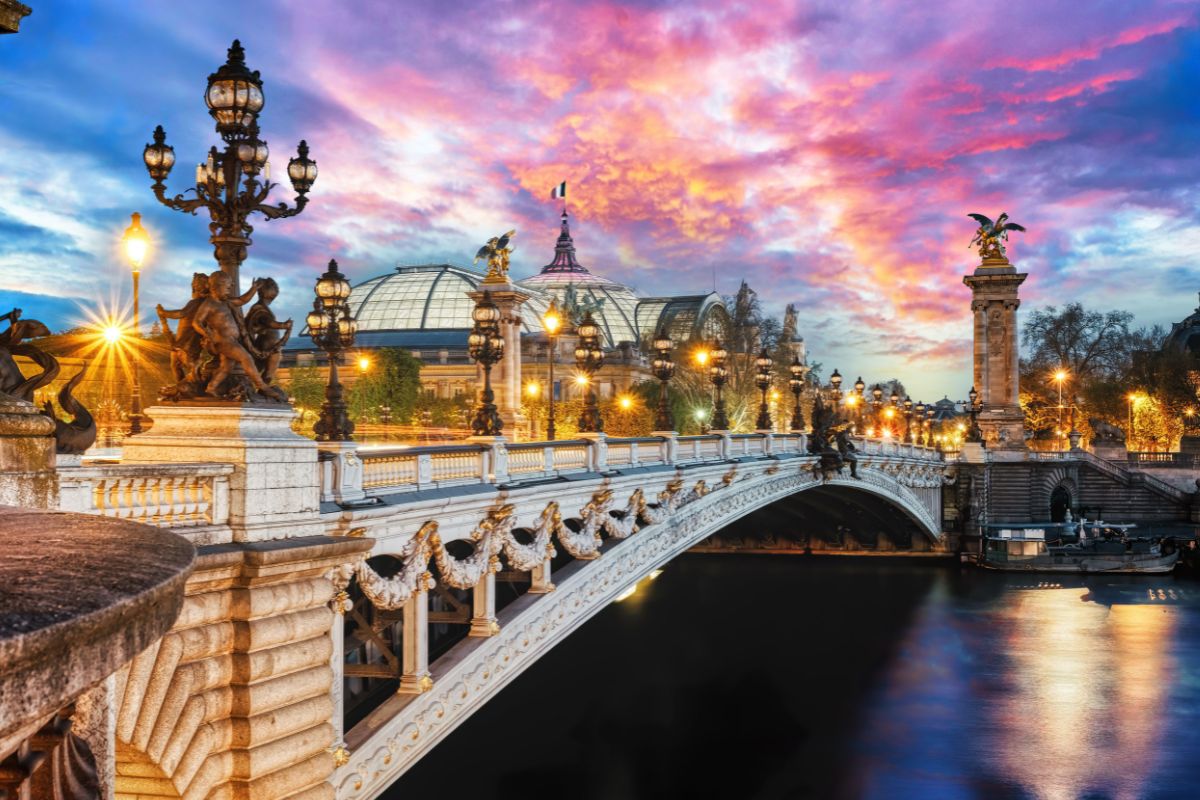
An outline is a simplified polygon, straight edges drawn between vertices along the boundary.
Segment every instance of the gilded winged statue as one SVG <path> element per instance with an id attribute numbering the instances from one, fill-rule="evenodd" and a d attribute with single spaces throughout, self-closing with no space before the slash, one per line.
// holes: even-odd
<path id="1" fill-rule="evenodd" d="M 1008 240 L 1008 232 L 1013 231 L 1026 231 L 1025 227 L 1014 222 L 1010 222 L 1006 212 L 1002 212 L 995 221 L 981 214 L 973 213 L 967 215 L 977 222 L 979 226 L 969 246 L 978 247 L 981 258 L 1006 258 L 1004 243 Z"/>
<path id="2" fill-rule="evenodd" d="M 512 250 L 509 246 L 516 233 L 513 229 L 500 236 L 489 239 L 487 243 L 480 248 L 475 257 L 473 263 L 477 264 L 481 259 L 486 259 L 488 267 L 486 282 L 506 282 L 509 265 L 509 260 Z"/>

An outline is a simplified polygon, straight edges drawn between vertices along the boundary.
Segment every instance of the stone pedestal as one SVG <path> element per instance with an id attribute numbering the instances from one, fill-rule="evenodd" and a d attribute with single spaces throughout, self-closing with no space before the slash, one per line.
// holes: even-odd
<path id="1" fill-rule="evenodd" d="M 130 463 L 182 463 L 215 462 L 233 464 L 234 471 L 230 478 L 230 507 L 229 522 L 235 543 L 316 535 L 324 532 L 319 519 L 319 477 L 317 443 L 291 431 L 293 412 L 289 406 L 243 405 L 180 405 L 153 406 L 147 413 L 157 421 L 152 431 L 125 439 L 123 461 Z"/>
<path id="2" fill-rule="evenodd" d="M 972 275 L 964 277 L 964 283 L 972 289 L 972 309 L 974 316 L 974 358 L 973 381 L 979 395 L 980 409 L 978 424 L 989 449 L 1024 450 L 1024 418 L 1019 403 L 1019 362 L 1017 310 L 1020 304 L 1018 290 L 1028 274 L 1018 273 L 1005 257 L 984 258 Z"/>
<path id="3" fill-rule="evenodd" d="M 1200 435 L 1190 434 L 1182 437 L 1180 443 L 1180 452 L 1187 454 L 1195 454 L 1200 455 Z"/>
<path id="4" fill-rule="evenodd" d="M 321 501 L 343 504 L 351 504 L 364 501 L 366 497 L 363 488 L 363 465 L 357 454 L 358 444 L 352 442 L 319 442 L 317 446 L 320 454 L 321 472 Z"/>
<path id="5" fill-rule="evenodd" d="M 0 504 L 27 508 L 58 509 L 58 492 L 53 421 L 42 413 L 32 404 L 0 393 Z"/>
<path id="6" fill-rule="evenodd" d="M 1128 452 L 1125 443 L 1121 442 L 1102 442 L 1093 444 L 1093 454 L 1097 457 L 1107 461 L 1118 462 L 1124 465 L 1128 460 Z"/>
<path id="7" fill-rule="evenodd" d="M 507 280 L 490 283 L 484 280 L 477 291 L 467 293 L 473 302 L 478 302 L 486 292 L 499 309 L 501 316 L 499 325 L 505 348 L 503 358 L 492 368 L 491 379 L 496 405 L 504 426 L 504 432 L 511 441 L 529 437 L 530 422 L 521 412 L 522 373 L 521 368 L 521 306 L 531 297 Z M 484 385 L 483 367 L 477 367 L 477 380 L 480 388 Z"/>

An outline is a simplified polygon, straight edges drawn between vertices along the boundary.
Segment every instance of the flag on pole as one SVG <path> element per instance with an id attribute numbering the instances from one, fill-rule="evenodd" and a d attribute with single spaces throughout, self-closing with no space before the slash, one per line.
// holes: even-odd
<path id="1" fill-rule="evenodd" d="M 553 189 L 551 195 L 552 199 L 562 198 L 565 199 L 567 194 L 567 184 L 565 180 Z"/>

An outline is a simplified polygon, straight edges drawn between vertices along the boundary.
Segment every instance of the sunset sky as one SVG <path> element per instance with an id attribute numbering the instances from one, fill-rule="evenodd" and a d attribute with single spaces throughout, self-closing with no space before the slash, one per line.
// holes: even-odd
<path id="1" fill-rule="evenodd" d="M 1195 2 L 895 2 L 855 0 L 822 3 L 408 2 L 66 2 L 27 0 L 34 8 L 16 36 L 0 37 L 0 314 L 14 304 L 58 330 L 78 323 L 85 307 L 128 299 L 128 277 L 115 245 L 131 211 L 141 211 L 156 247 L 143 275 L 143 310 L 184 303 L 192 271 L 214 269 L 205 218 L 174 213 L 154 201 L 140 156 L 155 124 L 164 124 L 179 160 L 167 187 L 183 192 L 215 134 L 202 100 L 205 81 L 237 36 L 266 83 L 262 126 L 278 179 L 299 138 L 306 138 L 321 169 L 309 209 L 299 219 L 257 223 L 245 276 L 277 276 L 281 309 L 299 317 L 310 304 L 312 281 L 331 256 L 356 283 L 405 262 L 448 261 L 466 265 L 485 238 L 516 227 L 515 276 L 526 277 L 552 258 L 559 208 L 548 192 L 566 179 L 580 260 L 595 272 L 652 294 L 708 291 L 732 293 L 745 278 L 774 313 L 796 302 L 812 359 L 851 377 L 904 379 L 915 399 L 962 398 L 970 384 L 969 294 L 960 277 L 974 267 L 969 212 L 1008 213 L 1030 231 L 1014 235 L 1009 255 L 1029 275 L 1021 311 L 1067 301 L 1134 311 L 1139 324 L 1170 323 L 1193 310 L 1200 285 L 1197 179 L 1200 174 L 1200 19 Z"/>

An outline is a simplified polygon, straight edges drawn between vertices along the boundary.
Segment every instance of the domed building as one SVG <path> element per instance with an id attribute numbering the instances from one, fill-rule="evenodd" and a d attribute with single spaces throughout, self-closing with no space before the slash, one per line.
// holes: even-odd
<path id="1" fill-rule="evenodd" d="M 602 335 L 607 361 L 596 377 L 600 397 L 608 397 L 652 376 L 642 344 L 662 329 L 676 342 L 717 336 L 729 319 L 720 295 L 714 293 L 670 297 L 639 297 L 631 288 L 593 273 L 579 261 L 564 210 L 552 260 L 535 275 L 514 281 L 517 289 L 529 296 L 521 308 L 523 372 L 526 381 L 542 379 L 548 371 L 550 342 L 542 327 L 542 317 L 553 301 L 570 314 L 590 309 Z M 354 285 L 348 302 L 358 324 L 357 348 L 364 351 L 387 347 L 405 349 L 424 362 L 421 379 L 423 390 L 443 399 L 475 393 L 477 382 L 475 366 L 466 352 L 473 302 L 467 294 L 478 290 L 486 274 L 473 268 L 446 263 L 397 266 L 394 271 Z M 555 397 L 568 396 L 575 339 L 566 331 L 556 338 Z M 315 350 L 305 337 L 296 337 L 289 348 L 289 362 L 301 365 L 314 362 Z"/>

